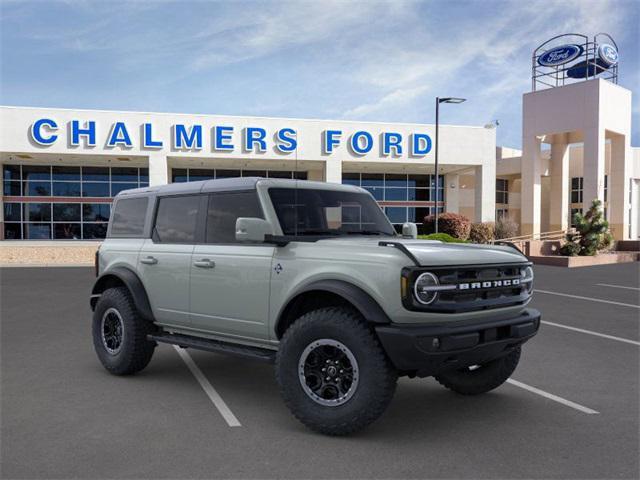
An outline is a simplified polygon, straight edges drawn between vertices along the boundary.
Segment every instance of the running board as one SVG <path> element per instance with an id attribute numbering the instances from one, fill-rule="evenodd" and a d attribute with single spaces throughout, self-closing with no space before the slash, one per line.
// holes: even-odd
<path id="1" fill-rule="evenodd" d="M 192 348 L 205 351 L 228 354 L 256 360 L 268 363 L 275 363 L 276 352 L 272 350 L 249 346 L 245 346 L 227 343 L 217 340 L 180 334 L 163 333 L 156 335 L 148 335 L 147 339 L 162 343 L 165 343 L 179 346 L 183 348 Z"/>

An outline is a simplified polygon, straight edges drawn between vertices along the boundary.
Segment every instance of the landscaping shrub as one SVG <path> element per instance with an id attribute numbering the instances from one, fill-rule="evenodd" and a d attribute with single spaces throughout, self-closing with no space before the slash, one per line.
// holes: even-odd
<path id="1" fill-rule="evenodd" d="M 469 241 L 473 243 L 488 244 L 492 242 L 495 238 L 495 224 L 492 222 L 484 222 L 480 223 L 473 223 L 470 230 Z"/>
<path id="2" fill-rule="evenodd" d="M 468 243 L 464 240 L 457 239 L 448 234 L 444 233 L 433 233 L 428 235 L 422 235 L 418 236 L 419 239 L 432 240 L 436 240 L 448 243 Z"/>
<path id="3" fill-rule="evenodd" d="M 518 235 L 519 225 L 515 221 L 508 217 L 502 217 L 497 220 L 495 224 L 495 239 L 501 239 L 510 238 L 514 237 Z"/>
<path id="4" fill-rule="evenodd" d="M 601 202 L 595 199 L 586 214 L 576 213 L 573 218 L 576 232 L 567 233 L 566 237 L 567 243 L 561 247 L 560 252 L 562 255 L 573 256 L 577 255 L 586 256 L 594 256 L 600 251 L 607 249 L 612 245 L 613 238 L 609 231 L 609 224 L 604 218 Z"/>
<path id="5" fill-rule="evenodd" d="M 445 233 L 461 240 L 467 240 L 469 237 L 471 226 L 470 220 L 466 217 L 462 215 L 454 213 L 443 213 L 438 216 L 438 233 Z M 426 234 L 430 234 L 435 232 L 435 218 L 432 214 L 424 218 L 423 228 Z"/>

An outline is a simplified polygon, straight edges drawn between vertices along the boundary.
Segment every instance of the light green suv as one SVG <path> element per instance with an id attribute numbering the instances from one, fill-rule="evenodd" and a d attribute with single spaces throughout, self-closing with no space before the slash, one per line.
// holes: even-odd
<path id="1" fill-rule="evenodd" d="M 237 178 L 178 184 L 124 191 L 115 198 L 107 235 L 96 256 L 97 280 L 92 290 L 93 341 L 98 357 L 107 370 L 116 375 L 134 374 L 147 366 L 158 343 L 231 354 L 275 363 L 276 378 L 286 404 L 300 421 L 317 432 L 334 435 L 348 434 L 364 427 L 383 414 L 394 393 L 398 376 L 422 377 L 433 376 L 444 386 L 462 394 L 481 394 L 499 386 L 512 374 L 519 360 L 521 345 L 537 333 L 541 314 L 528 308 L 533 286 L 533 267 L 514 247 L 453 244 L 417 240 L 415 224 L 405 224 L 400 237 L 368 191 L 352 186 L 279 179 Z"/>

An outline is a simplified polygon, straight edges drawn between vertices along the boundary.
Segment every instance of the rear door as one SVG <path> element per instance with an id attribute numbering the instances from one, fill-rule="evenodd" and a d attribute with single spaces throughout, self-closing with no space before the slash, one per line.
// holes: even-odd
<path id="1" fill-rule="evenodd" d="M 146 240 L 138 258 L 138 268 L 141 274 L 155 318 L 160 324 L 189 327 L 189 294 L 191 259 L 197 236 L 198 214 L 202 195 L 178 195 L 158 198 L 152 232 L 152 238 Z"/>
<path id="2" fill-rule="evenodd" d="M 235 224 L 238 217 L 264 218 L 256 191 L 244 191 L 211 193 L 208 197 L 204 243 L 195 246 L 192 257 L 191 292 L 191 320 L 193 328 L 225 336 L 264 339 L 268 338 L 268 320 L 271 265 L 275 246 L 266 244 L 238 243 L 235 239 Z"/>

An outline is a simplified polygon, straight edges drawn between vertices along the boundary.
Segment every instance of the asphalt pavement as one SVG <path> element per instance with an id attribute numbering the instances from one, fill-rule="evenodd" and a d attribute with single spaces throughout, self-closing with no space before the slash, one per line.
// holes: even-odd
<path id="1" fill-rule="evenodd" d="M 446 390 L 431 379 L 401 379 L 393 402 L 383 417 L 363 432 L 344 438 L 325 437 L 311 432 L 295 420 L 281 401 L 271 366 L 216 354 L 187 350 L 192 360 L 241 425 L 230 427 L 180 355 L 171 346 L 159 345 L 149 367 L 133 377 L 112 377 L 101 366 L 92 349 L 88 297 L 94 278 L 90 268 L 0 268 L 1 478 L 551 478 L 639 478 L 640 270 L 638 263 L 574 269 L 537 266 L 533 306 L 542 310 L 544 323 L 539 334 L 524 347 L 521 361 L 509 384 L 480 397 L 462 397 Z"/>

